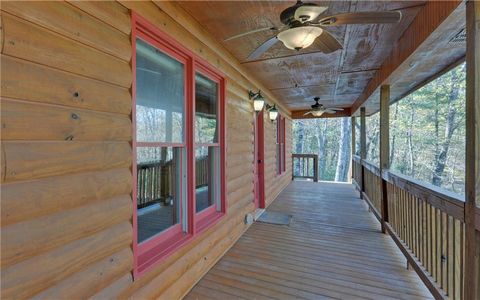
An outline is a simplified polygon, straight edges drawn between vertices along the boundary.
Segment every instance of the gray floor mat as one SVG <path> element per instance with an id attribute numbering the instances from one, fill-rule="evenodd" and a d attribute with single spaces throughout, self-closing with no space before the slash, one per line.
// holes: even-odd
<path id="1" fill-rule="evenodd" d="M 290 225 L 290 224 L 292 220 L 292 215 L 285 213 L 280 212 L 266 211 L 256 220 L 259 222 L 272 224 L 283 225 Z"/>

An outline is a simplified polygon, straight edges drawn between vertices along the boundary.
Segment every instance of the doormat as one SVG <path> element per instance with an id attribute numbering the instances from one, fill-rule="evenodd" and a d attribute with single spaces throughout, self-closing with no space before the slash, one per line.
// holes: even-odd
<path id="1" fill-rule="evenodd" d="M 278 212 L 266 211 L 255 221 L 259 222 L 280 225 L 290 225 L 293 216 L 285 213 Z"/>

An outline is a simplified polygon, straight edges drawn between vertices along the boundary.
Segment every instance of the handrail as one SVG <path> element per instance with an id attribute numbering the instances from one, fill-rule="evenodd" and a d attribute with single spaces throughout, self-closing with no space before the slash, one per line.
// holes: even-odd
<path id="1" fill-rule="evenodd" d="M 366 160 L 362 160 L 362 164 L 363 166 L 374 174 L 380 177 L 381 177 L 381 169 L 379 167 L 375 165 L 371 162 Z"/>
<path id="2" fill-rule="evenodd" d="M 464 196 L 452 192 L 430 184 L 422 182 L 409 176 L 388 170 L 384 170 L 382 178 L 388 182 L 410 193 L 418 198 L 428 202 L 434 207 L 454 217 L 459 220 L 464 221 L 464 209 L 465 205 Z"/>
<path id="3" fill-rule="evenodd" d="M 352 155 L 352 159 L 356 162 L 361 163 L 361 157 L 357 155 Z"/>
<path id="4" fill-rule="evenodd" d="M 416 197 L 426 201 L 436 208 L 462 221 L 464 221 L 464 214 L 465 198 L 464 196 L 430 184 L 392 170 L 385 170 L 381 172 L 380 168 L 376 166 L 372 163 L 366 160 L 363 160 L 357 155 L 353 156 L 353 160 L 359 163 L 375 175 L 380 176 L 386 181 L 412 194 Z"/>

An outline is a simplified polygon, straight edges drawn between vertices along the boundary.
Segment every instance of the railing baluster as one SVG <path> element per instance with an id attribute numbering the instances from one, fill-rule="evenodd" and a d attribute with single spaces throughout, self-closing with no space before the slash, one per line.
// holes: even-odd
<path id="1" fill-rule="evenodd" d="M 377 167 L 354 156 L 352 163 L 352 177 L 358 188 L 364 187 L 364 198 L 377 216 L 381 210 L 382 205 L 386 205 L 386 210 L 388 218 L 386 225 L 388 233 L 403 241 L 405 244 L 397 244 L 402 250 L 404 246 L 412 252 L 405 253 L 409 259 L 409 263 L 414 264 L 417 272 L 425 274 L 419 266 L 421 265 L 431 277 L 423 275 L 422 279 L 438 298 L 443 292 L 451 299 L 463 299 L 464 295 L 463 287 L 465 264 L 465 234 L 464 213 L 460 210 L 464 208 L 464 201 L 450 193 L 443 193 L 437 188 L 423 185 L 412 179 L 398 175 L 386 170 L 383 180 Z M 383 199 L 382 192 L 383 187 L 382 180 L 386 181 L 385 188 L 386 202 L 382 203 Z M 431 283 L 436 281 L 437 285 Z"/>
<path id="2" fill-rule="evenodd" d="M 292 164 L 293 168 L 292 173 L 292 179 L 300 178 L 305 179 L 310 179 L 317 182 L 318 155 L 314 154 L 292 154 Z"/>

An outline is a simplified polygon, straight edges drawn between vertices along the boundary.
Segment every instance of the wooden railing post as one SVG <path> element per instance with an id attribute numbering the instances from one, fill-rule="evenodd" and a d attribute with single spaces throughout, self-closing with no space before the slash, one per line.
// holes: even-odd
<path id="1" fill-rule="evenodd" d="M 313 166 L 314 174 L 314 182 L 318 182 L 318 155 L 315 155 L 313 160 L 314 162 L 314 168 Z"/>
<path id="2" fill-rule="evenodd" d="M 389 115 L 390 93 L 390 85 L 382 85 L 380 92 L 380 168 L 381 174 L 390 168 L 389 155 Z M 382 201 L 381 204 L 382 232 L 385 233 L 385 223 L 388 222 L 388 203 L 387 182 L 381 177 L 381 186 L 377 188 L 381 188 L 381 197 Z"/>
<path id="3" fill-rule="evenodd" d="M 365 107 L 361 107 L 360 110 L 360 147 L 361 169 L 361 191 L 360 196 L 363 200 L 363 192 L 365 192 L 365 172 L 363 164 L 363 160 L 367 159 L 366 158 L 366 112 Z"/>
<path id="4" fill-rule="evenodd" d="M 465 252 L 464 299 L 470 300 L 480 299 L 480 293 L 479 289 L 480 281 L 480 265 L 479 261 L 480 251 L 480 231 L 476 230 L 477 206 L 480 206 L 480 93 L 480 53 L 480 2 L 470 0 L 467 2 L 466 15 L 466 67 L 467 71 L 466 78 L 466 151 L 465 174 Z"/>

